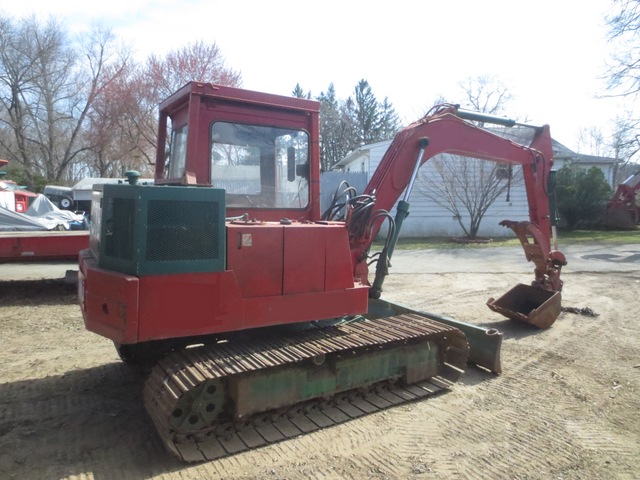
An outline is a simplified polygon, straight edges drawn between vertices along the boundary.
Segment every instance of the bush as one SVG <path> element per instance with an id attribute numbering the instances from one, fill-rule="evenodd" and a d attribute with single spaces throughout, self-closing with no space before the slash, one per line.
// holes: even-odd
<path id="1" fill-rule="evenodd" d="M 556 188 L 557 206 L 561 221 L 567 229 L 572 230 L 580 226 L 590 228 L 599 226 L 603 219 L 607 203 L 612 195 L 612 189 L 606 180 L 603 171 L 596 167 L 592 167 L 587 170 L 578 168 L 574 166 L 564 166 L 556 174 Z"/>
<path id="2" fill-rule="evenodd" d="M 26 187 L 30 191 L 37 193 L 41 193 L 47 183 L 46 179 L 42 176 L 38 175 L 30 179 L 29 175 L 24 170 L 22 167 L 11 166 L 5 169 L 7 174 L 5 179 L 14 181 L 18 185 Z"/>

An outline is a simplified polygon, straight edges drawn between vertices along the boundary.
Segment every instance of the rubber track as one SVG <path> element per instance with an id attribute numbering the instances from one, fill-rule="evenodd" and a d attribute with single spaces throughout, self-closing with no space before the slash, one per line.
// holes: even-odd
<path id="1" fill-rule="evenodd" d="M 144 388 L 145 406 L 164 444 L 183 461 L 194 462 L 216 459 L 334 425 L 396 405 L 434 394 L 452 385 L 462 373 L 468 356 L 468 347 L 464 334 L 457 329 L 415 314 L 404 314 L 392 317 L 308 329 L 279 335 L 259 336 L 239 335 L 231 342 L 176 351 L 162 360 L 153 368 Z M 440 355 L 439 374 L 425 381 L 403 386 L 384 382 L 354 391 L 339 393 L 329 400 L 323 399 L 310 400 L 284 409 L 254 415 L 250 418 L 208 426 L 197 432 L 179 433 L 169 426 L 169 419 L 181 395 L 196 387 L 202 382 L 261 370 L 278 368 L 327 355 L 384 348 L 392 348 L 415 342 L 436 342 Z"/>

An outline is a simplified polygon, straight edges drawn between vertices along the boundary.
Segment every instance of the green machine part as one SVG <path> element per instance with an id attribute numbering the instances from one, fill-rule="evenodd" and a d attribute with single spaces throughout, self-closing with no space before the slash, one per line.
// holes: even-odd
<path id="1" fill-rule="evenodd" d="M 202 187 L 187 187 L 144 185 L 108 184 L 103 187 L 99 253 L 99 267 L 105 269 L 138 276 L 148 275 L 223 271 L 225 266 L 225 190 Z"/>

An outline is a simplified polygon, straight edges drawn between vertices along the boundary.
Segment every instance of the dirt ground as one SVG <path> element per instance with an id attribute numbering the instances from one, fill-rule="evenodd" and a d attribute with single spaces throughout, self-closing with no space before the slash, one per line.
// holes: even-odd
<path id="1" fill-rule="evenodd" d="M 550 330 L 543 331 L 504 319 L 484 306 L 487 299 L 526 279 L 516 274 L 456 273 L 389 276 L 384 298 L 428 311 L 504 331 L 502 354 L 503 373 L 499 376 L 471 366 L 452 389 L 434 397 L 400 406 L 270 446 L 207 463 L 192 465 L 180 463 L 164 450 L 142 406 L 142 377 L 121 364 L 110 341 L 85 331 L 73 290 L 63 285 L 37 282 L 26 285 L 0 283 L 0 479 L 300 479 L 640 479 L 640 321 L 640 271 L 621 273 L 572 273 L 565 276 L 564 305 L 593 310 L 598 316 L 563 313 Z"/>

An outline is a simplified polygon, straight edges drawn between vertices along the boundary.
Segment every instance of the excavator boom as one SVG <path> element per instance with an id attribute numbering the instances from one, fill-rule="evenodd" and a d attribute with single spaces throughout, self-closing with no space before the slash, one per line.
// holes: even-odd
<path id="1" fill-rule="evenodd" d="M 366 205 L 368 212 L 390 211 L 404 192 L 404 199 L 398 203 L 396 221 L 396 228 L 408 213 L 408 198 L 420 166 L 435 156 L 445 153 L 514 165 L 522 166 L 529 208 L 529 222 L 503 220 L 500 224 L 513 230 L 522 244 L 527 261 L 533 261 L 535 278 L 530 286 L 520 285 L 496 302 L 492 299 L 487 303 L 491 309 L 510 318 L 527 322 L 545 328 L 551 325 L 560 314 L 561 268 L 567 263 L 563 253 L 551 248 L 551 224 L 550 220 L 548 186 L 552 162 L 551 138 L 548 126 L 534 127 L 534 137 L 529 145 L 521 145 L 477 125 L 470 123 L 469 119 L 511 125 L 515 122 L 490 116 L 459 111 L 458 106 L 446 105 L 435 109 L 434 113 L 403 129 L 393 140 L 363 193 L 371 198 L 371 205 Z M 368 278 L 367 253 L 383 222 L 382 216 L 363 215 L 357 210 L 362 204 L 356 204 L 350 218 L 350 239 L 356 276 L 364 280 Z M 371 292 L 374 297 L 380 296 L 382 279 L 386 272 L 386 268 L 378 268 Z M 390 251 L 382 254 L 384 264 L 392 252 L 392 245 Z"/>

